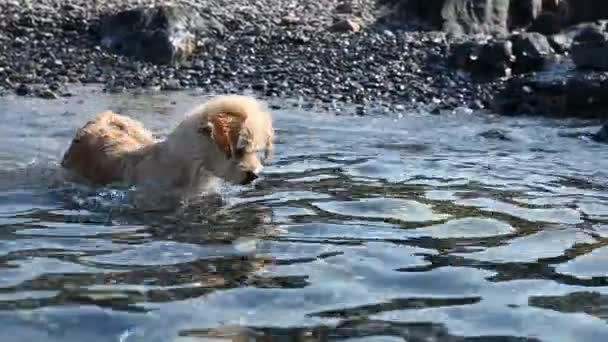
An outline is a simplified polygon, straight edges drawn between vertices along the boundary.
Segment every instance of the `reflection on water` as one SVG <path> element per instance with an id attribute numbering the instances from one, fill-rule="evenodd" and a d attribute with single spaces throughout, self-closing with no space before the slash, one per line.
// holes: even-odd
<path id="1" fill-rule="evenodd" d="M 607 185 L 608 150 L 584 137 L 595 128 L 589 123 L 455 114 L 442 116 L 346 117 L 288 108 L 276 111 L 277 155 L 262 179 L 252 187 L 222 187 L 222 198 L 210 197 L 168 214 L 135 212 L 129 205 L 129 193 L 115 189 L 90 189 L 60 181 L 56 164 L 76 129 L 96 111 L 108 108 L 139 117 L 160 136 L 167 133 L 184 111 L 203 98 L 186 94 L 126 96 L 84 92 L 84 96 L 57 101 L 1 99 L 0 154 L 0 323 L 4 329 L 2 341 L 164 341 L 253 340 L 309 341 L 333 339 L 384 341 L 607 341 L 608 335 L 606 300 L 608 293 L 608 196 Z"/>

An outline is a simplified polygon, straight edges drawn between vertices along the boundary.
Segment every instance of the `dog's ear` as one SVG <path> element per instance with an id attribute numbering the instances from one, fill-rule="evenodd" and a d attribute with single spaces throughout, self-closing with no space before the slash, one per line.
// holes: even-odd
<path id="1" fill-rule="evenodd" d="M 241 129 L 238 136 L 236 146 L 236 151 L 238 151 L 246 149 L 251 143 L 251 133 L 249 130 L 245 129 Z"/>
<path id="2" fill-rule="evenodd" d="M 202 125 L 199 131 L 208 136 L 211 137 L 220 150 L 225 154 L 227 158 L 235 157 L 235 152 L 238 144 L 243 123 L 245 119 L 243 116 L 236 115 L 228 113 L 219 113 L 214 115 L 209 116 L 208 121 Z"/>

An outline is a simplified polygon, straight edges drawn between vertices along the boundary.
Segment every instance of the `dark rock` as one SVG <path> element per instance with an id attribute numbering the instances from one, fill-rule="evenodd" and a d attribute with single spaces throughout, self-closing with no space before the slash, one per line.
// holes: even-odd
<path id="1" fill-rule="evenodd" d="M 608 44 L 604 43 L 605 44 L 594 44 L 593 46 L 589 46 L 592 44 L 585 44 L 585 46 L 577 45 L 573 46 L 572 53 L 572 57 L 577 67 L 581 69 L 590 69 L 608 71 Z"/>
<path id="2" fill-rule="evenodd" d="M 608 107 L 608 74 L 604 73 L 588 72 L 584 72 L 575 74 L 567 80 L 565 92 L 567 97 L 567 104 L 570 110 L 576 110 L 581 112 L 598 113 L 606 115 Z"/>
<path id="3" fill-rule="evenodd" d="M 540 14 L 543 8 L 543 0 L 511 0 L 509 7 L 509 19 L 508 23 L 510 29 L 519 28 L 525 28 L 531 25 Z"/>
<path id="4" fill-rule="evenodd" d="M 58 99 L 59 97 L 59 95 L 50 89 L 45 87 L 41 88 L 36 91 L 36 95 L 41 98 L 48 99 Z"/>
<path id="5" fill-rule="evenodd" d="M 183 61 L 192 54 L 195 44 L 195 31 L 200 28 L 200 21 L 193 12 L 172 6 L 157 6 L 159 7 L 133 9 L 107 15 L 101 18 L 100 33 L 101 45 L 115 52 L 157 64 L 171 64 Z"/>
<path id="6" fill-rule="evenodd" d="M 292 14 L 288 15 L 287 15 L 282 18 L 281 19 L 279 23 L 283 26 L 293 26 L 301 24 L 303 22 L 301 18 L 296 16 Z"/>
<path id="7" fill-rule="evenodd" d="M 528 31 L 533 32 L 537 32 L 546 35 L 550 35 L 559 33 L 563 29 L 565 25 L 565 18 L 561 14 L 553 12 L 544 12 L 539 15 L 528 29 Z"/>
<path id="8" fill-rule="evenodd" d="M 343 19 L 345 20 L 340 20 L 335 23 L 328 28 L 329 31 L 336 32 L 358 32 L 361 30 L 361 26 L 359 22 L 357 20 L 353 19 Z"/>
<path id="9" fill-rule="evenodd" d="M 507 40 L 496 40 L 483 44 L 468 42 L 455 46 L 452 53 L 450 61 L 455 66 L 471 72 L 474 77 L 484 79 L 489 79 L 511 75 L 511 63 L 515 60 L 512 51 L 512 43 Z"/>
<path id="10" fill-rule="evenodd" d="M 546 11 L 557 11 L 559 7 L 561 2 L 564 2 L 561 0 L 543 0 L 542 2 L 543 10 Z"/>
<path id="11" fill-rule="evenodd" d="M 50 84 L 49 87 L 50 90 L 56 92 L 60 91 L 64 88 L 63 85 L 57 82 L 54 82 Z"/>
<path id="12" fill-rule="evenodd" d="M 494 107 L 500 113 L 513 115 L 522 114 L 534 114 L 560 116 L 572 116 L 583 117 L 587 116 L 600 117 L 606 117 L 608 113 L 608 74 L 596 72 L 579 72 L 567 71 L 563 73 L 552 72 L 544 75 L 533 75 L 520 78 L 514 78 L 509 80 L 495 98 Z"/>
<path id="13" fill-rule="evenodd" d="M 514 140 L 509 136 L 509 132 L 499 129 L 491 129 L 478 134 L 482 137 L 489 140 L 511 141 Z"/>
<path id="14" fill-rule="evenodd" d="M 32 91 L 31 86 L 24 84 L 20 84 L 15 90 L 16 95 L 21 96 L 25 96 L 29 95 Z"/>
<path id="15" fill-rule="evenodd" d="M 453 45 L 449 60 L 449 63 L 454 67 L 460 69 L 467 70 L 471 70 L 478 58 L 479 52 L 481 48 L 481 44 L 476 42 L 468 41 L 463 43 Z"/>
<path id="16" fill-rule="evenodd" d="M 170 80 L 165 80 L 161 86 L 162 91 L 163 90 L 172 91 L 177 91 L 183 89 L 179 80 L 175 79 L 168 79 Z"/>
<path id="17" fill-rule="evenodd" d="M 120 82 L 111 82 L 105 85 L 104 91 L 110 93 L 115 94 L 122 93 L 126 91 L 126 89 L 125 85 Z"/>
<path id="18" fill-rule="evenodd" d="M 510 0 L 446 0 L 443 7 L 440 12 L 443 20 L 442 26 L 445 31 L 455 34 L 464 34 L 483 33 L 498 34 L 507 32 L 507 24 Z"/>
<path id="19" fill-rule="evenodd" d="M 585 22 L 590 22 L 602 19 L 608 19 L 608 1 L 602 0 L 560 0 L 561 12 L 566 13 L 569 24 L 575 24 Z"/>
<path id="20" fill-rule="evenodd" d="M 602 43 L 606 41 L 608 36 L 606 32 L 605 27 L 599 26 L 589 26 L 583 28 L 574 38 L 574 43 L 578 44 L 589 43 Z"/>
<path id="21" fill-rule="evenodd" d="M 382 2 L 392 7 L 389 13 L 382 19 L 397 22 L 408 23 L 408 18 L 418 19 L 436 29 L 441 29 L 455 35 L 480 33 L 505 34 L 508 30 L 509 0 L 386 0 Z"/>
<path id="22" fill-rule="evenodd" d="M 538 32 L 547 35 L 555 34 L 559 32 L 570 24 L 570 20 L 568 6 L 566 0 L 543 0 L 542 11 L 534 21 L 528 30 L 534 32 Z"/>
<path id="23" fill-rule="evenodd" d="M 268 87 L 268 83 L 266 80 L 262 80 L 262 82 L 255 83 L 251 86 L 253 90 L 262 91 L 266 90 Z"/>
<path id="24" fill-rule="evenodd" d="M 348 1 L 346 1 L 338 4 L 335 9 L 336 13 L 345 14 L 349 14 L 353 13 L 353 7 L 352 2 Z"/>
<path id="25" fill-rule="evenodd" d="M 512 36 L 511 39 L 513 51 L 513 55 L 515 56 L 515 61 L 513 64 L 513 71 L 516 73 L 526 73 L 526 72 L 542 70 L 545 66 L 554 56 L 554 51 L 546 37 L 540 33 L 532 32 L 527 32 Z"/>
<path id="26" fill-rule="evenodd" d="M 522 79 L 516 78 L 510 79 L 506 84 L 504 89 L 496 95 L 493 105 L 495 110 L 501 114 L 512 115 L 530 114 L 547 115 L 564 115 L 567 110 L 566 104 L 567 100 L 565 82 L 560 80 L 555 80 L 552 82 L 544 82 L 526 77 Z"/>
<path id="27" fill-rule="evenodd" d="M 36 85 L 20 84 L 15 90 L 16 95 L 21 96 L 35 96 L 46 99 L 58 99 L 59 95 L 53 90 L 49 87 L 45 85 Z"/>
<path id="28" fill-rule="evenodd" d="M 601 30 L 596 27 L 587 27 L 581 31 L 574 39 L 574 42 L 571 49 L 572 58 L 577 68 L 582 69 L 608 70 L 608 34 L 605 30 Z"/>
<path id="29" fill-rule="evenodd" d="M 573 39 L 567 35 L 562 33 L 560 33 L 548 37 L 548 40 L 553 49 L 558 53 L 564 53 L 570 50 L 572 43 Z"/>
<path id="30" fill-rule="evenodd" d="M 592 139 L 598 142 L 607 143 L 608 143 L 608 123 L 604 123 L 599 131 L 592 136 Z"/>
<path id="31" fill-rule="evenodd" d="M 575 40 L 575 39 L 582 31 L 589 30 L 600 32 L 604 31 L 606 28 L 606 21 L 598 21 L 591 23 L 584 23 L 576 25 L 571 26 L 567 28 L 561 32 L 548 37 L 550 43 L 556 52 L 562 53 L 570 51 Z"/>

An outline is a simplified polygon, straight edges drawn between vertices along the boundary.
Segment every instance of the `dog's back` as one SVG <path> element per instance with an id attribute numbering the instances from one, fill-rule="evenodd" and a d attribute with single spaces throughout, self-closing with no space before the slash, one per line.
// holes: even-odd
<path id="1" fill-rule="evenodd" d="M 145 129 L 142 124 L 135 120 L 107 111 L 99 114 L 92 120 L 79 129 L 69 148 L 64 155 L 61 166 L 94 183 L 104 185 L 109 183 L 122 181 L 124 159 L 129 153 L 153 144 L 155 140 L 150 132 Z"/>

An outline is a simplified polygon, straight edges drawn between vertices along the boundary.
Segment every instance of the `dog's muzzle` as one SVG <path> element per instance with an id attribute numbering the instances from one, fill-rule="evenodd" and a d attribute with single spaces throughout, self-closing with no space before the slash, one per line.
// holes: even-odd
<path id="1" fill-rule="evenodd" d="M 241 183 L 242 185 L 246 185 L 252 183 L 256 178 L 257 180 L 258 176 L 256 173 L 250 171 L 246 171 L 248 172 L 245 172 L 245 176 L 242 182 Z"/>

